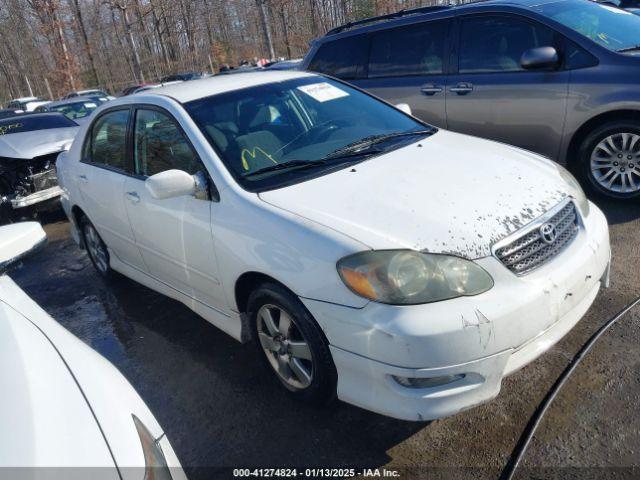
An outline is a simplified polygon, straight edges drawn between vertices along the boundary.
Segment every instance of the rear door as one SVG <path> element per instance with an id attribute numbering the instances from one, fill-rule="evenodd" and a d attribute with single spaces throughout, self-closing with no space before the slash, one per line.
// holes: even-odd
<path id="1" fill-rule="evenodd" d="M 132 163 L 127 146 L 128 128 L 131 116 L 131 108 L 126 107 L 106 111 L 94 122 L 83 146 L 82 159 L 77 168 L 75 181 L 82 196 L 82 207 L 108 247 L 111 254 L 117 256 L 119 260 L 138 269 L 146 270 L 129 223 L 124 201 L 124 185 L 127 177 L 133 173 Z"/>
<path id="2" fill-rule="evenodd" d="M 353 83 L 363 88 L 393 104 L 405 103 L 409 104 L 415 116 L 429 123 L 443 128 L 447 126 L 446 117 L 447 76 L 450 20 L 442 19 L 378 31 L 370 34 L 370 49 L 366 79 L 357 79 Z"/>
<path id="3" fill-rule="evenodd" d="M 537 22 L 519 15 L 503 14 L 477 14 L 458 18 L 457 73 L 450 74 L 446 109 L 448 128 L 454 131 L 504 142 L 543 154 L 552 158 L 558 157 L 565 120 L 570 72 L 561 67 L 542 71 L 527 71 L 521 67 L 520 62 L 523 53 L 531 48 L 552 46 L 561 51 L 562 37 L 551 29 Z"/>

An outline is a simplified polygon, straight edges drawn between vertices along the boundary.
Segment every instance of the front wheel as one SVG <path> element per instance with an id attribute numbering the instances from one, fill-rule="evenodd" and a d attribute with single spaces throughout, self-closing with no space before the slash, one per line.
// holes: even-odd
<path id="1" fill-rule="evenodd" d="M 326 404 L 335 397 L 337 378 L 336 370 L 331 357 L 327 342 L 319 326 L 297 297 L 280 285 L 268 283 L 262 285 L 253 292 L 249 299 L 249 310 L 257 340 L 256 345 L 262 357 L 281 385 L 285 387 L 291 395 L 300 400 L 313 404 Z"/>
<path id="2" fill-rule="evenodd" d="M 580 173 L 584 180 L 584 184 L 594 192 L 611 198 L 624 199 L 640 198 L 640 124 L 630 121 L 619 121 L 608 123 L 597 128 L 583 140 L 579 156 L 580 166 Z"/>

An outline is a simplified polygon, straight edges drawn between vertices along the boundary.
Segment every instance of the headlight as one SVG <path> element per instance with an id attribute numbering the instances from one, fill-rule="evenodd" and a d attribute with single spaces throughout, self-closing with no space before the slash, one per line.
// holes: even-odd
<path id="1" fill-rule="evenodd" d="M 145 473 L 144 480 L 172 480 L 171 474 L 162 451 L 156 440 L 143 423 L 134 415 L 132 415 L 134 423 L 140 439 L 143 451 L 145 463 Z"/>
<path id="2" fill-rule="evenodd" d="M 581 186 L 577 180 L 567 169 L 560 165 L 556 164 L 559 173 L 563 180 L 568 183 L 571 188 L 572 192 L 572 196 L 574 199 L 583 216 L 589 216 L 589 202 Z"/>
<path id="3" fill-rule="evenodd" d="M 492 288 L 493 280 L 487 272 L 475 263 L 455 256 L 423 253 L 409 250 L 387 250 L 383 251 L 368 251 L 348 256 L 338 262 L 338 271 L 342 280 L 354 293 L 377 302 L 398 305 L 409 305 L 427 303 L 460 297 L 480 294 Z"/>

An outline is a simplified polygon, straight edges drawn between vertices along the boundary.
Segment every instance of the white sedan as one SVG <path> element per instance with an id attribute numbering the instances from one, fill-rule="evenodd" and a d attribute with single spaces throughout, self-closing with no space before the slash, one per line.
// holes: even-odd
<path id="1" fill-rule="evenodd" d="M 516 148 L 436 129 L 410 116 L 407 104 L 396 108 L 342 82 L 306 72 L 258 72 L 198 80 L 125 97 L 100 108 L 58 164 L 65 211 L 72 223 L 74 237 L 86 248 L 98 272 L 106 278 L 117 272 L 182 302 L 239 341 L 253 340 L 276 379 L 296 397 L 321 404 L 334 397 L 395 418 L 417 420 L 444 417 L 487 401 L 499 393 L 502 378 L 538 357 L 572 328 L 587 311 L 607 277 L 610 254 L 607 223 L 601 211 L 587 200 L 569 172 L 544 158 Z"/>
<path id="2" fill-rule="evenodd" d="M 0 383 L 2 390 L 0 397 L 0 463 L 4 478 L 86 478 L 89 468 L 94 468 L 99 478 L 128 479 L 158 478 L 163 480 L 184 479 L 184 474 L 169 442 L 155 418 L 133 388 L 111 364 L 62 327 L 35 303 L 4 273 L 22 257 L 46 242 L 46 236 L 40 225 L 33 221 L 0 227 Z"/>

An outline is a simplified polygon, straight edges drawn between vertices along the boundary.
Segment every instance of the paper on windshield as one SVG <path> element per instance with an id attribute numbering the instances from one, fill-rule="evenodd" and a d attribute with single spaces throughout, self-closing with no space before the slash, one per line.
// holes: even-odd
<path id="1" fill-rule="evenodd" d="M 326 82 L 319 83 L 301 86 L 297 87 L 297 89 L 310 96 L 317 101 L 321 103 L 349 96 L 348 93 Z"/>

